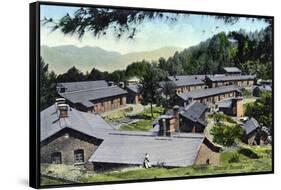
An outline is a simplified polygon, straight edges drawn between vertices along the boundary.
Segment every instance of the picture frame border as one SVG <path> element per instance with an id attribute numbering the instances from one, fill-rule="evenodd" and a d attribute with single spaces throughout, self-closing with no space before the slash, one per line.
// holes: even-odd
<path id="1" fill-rule="evenodd" d="M 210 12 L 202 11 L 176 10 L 170 9 L 139 7 L 133 7 L 109 5 L 90 4 L 58 2 L 42 1 L 37 1 L 29 4 L 29 57 L 30 62 L 29 65 L 29 135 L 29 185 L 34 188 L 46 188 L 71 187 L 97 185 L 122 184 L 130 183 L 151 182 L 155 182 L 171 180 L 195 179 L 224 177 L 245 176 L 251 175 L 274 174 L 275 165 L 274 164 L 274 146 L 275 148 L 274 128 L 274 79 L 274 16 L 262 15 L 255 15 L 235 13 Z M 42 5 L 78 7 L 85 7 L 108 8 L 119 9 L 162 12 L 177 13 L 202 15 L 221 16 L 244 17 L 272 19 L 272 54 L 273 58 L 272 63 L 272 97 L 273 103 L 272 107 L 273 111 L 272 120 L 272 171 L 239 173 L 231 174 L 216 174 L 201 176 L 185 176 L 149 179 L 126 180 L 103 182 L 79 183 L 56 185 L 47 185 L 41 186 L 40 183 L 40 31 L 40 6 Z"/>

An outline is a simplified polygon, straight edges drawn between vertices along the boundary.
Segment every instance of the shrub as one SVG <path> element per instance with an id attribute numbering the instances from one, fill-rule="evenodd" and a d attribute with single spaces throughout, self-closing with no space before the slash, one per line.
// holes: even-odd
<path id="1" fill-rule="evenodd" d="M 214 142 L 227 147 L 231 146 L 234 144 L 235 140 L 239 140 L 242 138 L 243 130 L 240 126 L 231 126 L 223 124 L 219 124 L 212 127 L 211 131 L 210 131 L 214 138 Z"/>
<path id="2" fill-rule="evenodd" d="M 238 153 L 234 153 L 234 155 L 233 153 L 228 161 L 230 163 L 238 163 L 240 161 L 239 156 L 239 154 Z"/>

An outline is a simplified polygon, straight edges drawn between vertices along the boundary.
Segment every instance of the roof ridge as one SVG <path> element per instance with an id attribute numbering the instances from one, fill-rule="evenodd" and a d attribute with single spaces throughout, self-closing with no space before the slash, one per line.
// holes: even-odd
<path id="1" fill-rule="evenodd" d="M 79 93 L 80 92 L 93 91 L 105 89 L 110 88 L 121 88 L 119 89 L 126 91 L 118 86 L 105 86 L 107 87 L 93 88 L 80 90 L 68 92 L 62 93 L 61 94 L 65 95 Z"/>
<path id="2" fill-rule="evenodd" d="M 102 82 L 100 81 L 108 82 L 105 80 L 92 80 L 88 81 L 81 81 L 67 82 L 61 82 L 56 84 L 66 84 L 69 83 L 67 84 L 74 83 L 81 83 L 85 82 L 83 83 L 88 82 Z"/>

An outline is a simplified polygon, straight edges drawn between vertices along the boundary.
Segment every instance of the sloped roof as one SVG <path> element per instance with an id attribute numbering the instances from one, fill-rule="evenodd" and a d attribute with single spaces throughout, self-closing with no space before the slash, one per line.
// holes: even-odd
<path id="1" fill-rule="evenodd" d="M 83 105 L 87 107 L 90 107 L 94 105 L 91 101 L 104 98 L 127 94 L 127 91 L 126 91 L 121 88 L 117 86 L 108 86 L 108 87 L 92 89 L 83 90 L 79 91 L 68 92 L 64 93 L 59 93 L 61 96 L 73 103 L 80 103 Z"/>
<path id="2" fill-rule="evenodd" d="M 140 93 L 140 88 L 143 86 L 140 84 L 133 84 L 129 85 L 125 88 L 127 88 L 133 92 L 137 94 Z"/>
<path id="3" fill-rule="evenodd" d="M 178 96 L 182 99 L 184 100 L 188 100 L 190 98 L 196 99 L 199 98 L 211 96 L 220 94 L 235 91 L 240 92 L 239 87 L 235 86 L 221 86 L 223 87 L 212 88 L 204 89 L 190 92 L 178 94 L 176 95 Z"/>
<path id="4" fill-rule="evenodd" d="M 184 110 L 180 111 L 180 114 L 184 117 L 194 122 L 199 122 L 203 124 L 204 124 L 204 122 L 201 118 L 202 115 L 208 110 L 208 106 L 205 105 L 201 103 L 197 102 L 193 102 L 184 108 Z"/>
<path id="5" fill-rule="evenodd" d="M 232 106 L 232 99 L 225 99 L 227 100 L 223 100 L 219 102 L 218 103 L 218 107 L 221 108 L 231 108 Z"/>
<path id="6" fill-rule="evenodd" d="M 223 81 L 229 81 L 244 80 L 253 80 L 257 77 L 254 75 L 221 75 L 217 76 L 208 76 L 208 79 L 214 82 Z"/>
<path id="7" fill-rule="evenodd" d="M 110 132 L 114 130 L 110 125 L 103 120 L 101 116 L 83 112 L 77 110 L 72 108 L 68 110 L 68 117 L 59 119 L 57 110 L 55 104 L 40 112 L 40 140 L 41 142 L 55 134 L 63 129 L 68 128 L 78 131 L 84 134 L 98 138 L 104 138 Z"/>
<path id="8" fill-rule="evenodd" d="M 108 86 L 108 83 L 104 80 L 98 80 L 96 81 L 88 81 L 76 82 L 72 82 L 58 83 L 57 86 L 59 88 L 66 88 L 66 91 L 64 92 L 69 92 L 85 90 L 100 88 L 103 88 Z"/>
<path id="9" fill-rule="evenodd" d="M 173 135 L 173 137 L 159 137 L 156 131 L 141 132 L 137 131 L 117 131 L 110 126 L 98 115 L 94 115 L 89 113 L 81 112 L 72 108 L 68 112 L 68 117 L 59 119 L 58 115 L 54 104 L 41 112 L 40 137 L 40 141 L 43 141 L 64 129 L 68 128 L 96 138 L 103 139 L 102 143 L 92 155 L 89 160 L 92 162 L 113 163 L 126 164 L 134 164 L 141 165 L 147 152 L 150 156 L 151 165 L 156 165 L 163 162 L 165 166 L 178 167 L 193 165 L 196 159 L 200 147 L 204 139 L 204 134 L 182 133 Z"/>
<path id="10" fill-rule="evenodd" d="M 186 86 L 199 85 L 203 85 L 205 84 L 203 80 L 205 79 L 205 75 L 178 75 L 174 76 L 168 76 L 168 79 L 174 83 L 176 87 Z"/>
<path id="11" fill-rule="evenodd" d="M 264 91 L 272 91 L 272 89 L 271 85 L 263 85 L 255 87 L 255 90 Z"/>
<path id="12" fill-rule="evenodd" d="M 233 72 L 236 73 L 241 73 L 241 70 L 239 68 L 235 67 L 225 67 L 223 68 L 226 72 L 233 73 Z"/>
<path id="13" fill-rule="evenodd" d="M 133 135 L 127 136 L 116 134 L 117 135 L 112 134 L 107 138 L 103 142 L 90 158 L 89 161 L 94 162 L 110 163 L 131 164 L 142 165 L 146 154 L 148 152 L 151 165 L 156 165 L 164 162 L 165 166 L 177 167 L 193 165 L 197 156 L 200 146 L 204 139 L 204 135 L 190 134 L 188 136 L 168 137 L 159 137 L 152 135 L 142 136 L 144 135 Z"/>
<path id="14" fill-rule="evenodd" d="M 260 126 L 258 122 L 255 118 L 250 118 L 243 126 L 246 134 L 248 135 L 249 134 L 258 128 L 260 128 Z"/>

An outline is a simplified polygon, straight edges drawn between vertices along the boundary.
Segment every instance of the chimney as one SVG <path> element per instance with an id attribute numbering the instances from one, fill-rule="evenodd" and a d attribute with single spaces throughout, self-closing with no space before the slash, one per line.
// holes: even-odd
<path id="1" fill-rule="evenodd" d="M 180 125 L 179 110 L 179 106 L 177 105 L 176 104 L 173 108 L 173 110 L 175 118 L 175 131 L 177 131 L 178 133 Z"/>
<path id="2" fill-rule="evenodd" d="M 56 104 L 57 106 L 61 104 L 65 104 L 66 100 L 63 98 L 56 98 Z"/>
<path id="3" fill-rule="evenodd" d="M 159 128 L 158 135 L 161 136 L 168 136 L 170 137 L 175 130 L 174 124 L 175 122 L 174 123 L 175 119 L 174 116 L 166 115 L 162 115 L 159 121 Z"/>
<path id="4" fill-rule="evenodd" d="M 119 87 L 124 89 L 125 87 L 125 83 L 123 82 L 119 82 Z"/>
<path id="5" fill-rule="evenodd" d="M 68 111 L 69 107 L 68 104 L 59 104 L 58 107 L 59 118 L 67 118 L 68 116 Z"/>
<path id="6" fill-rule="evenodd" d="M 233 98 L 232 101 L 232 106 L 233 112 L 236 117 L 240 117 L 244 116 L 243 104 L 242 100 L 244 99 L 241 97 L 236 97 L 238 98 Z"/>
<path id="7" fill-rule="evenodd" d="M 114 85 L 113 81 L 109 81 L 108 84 L 110 86 L 114 86 Z"/>

